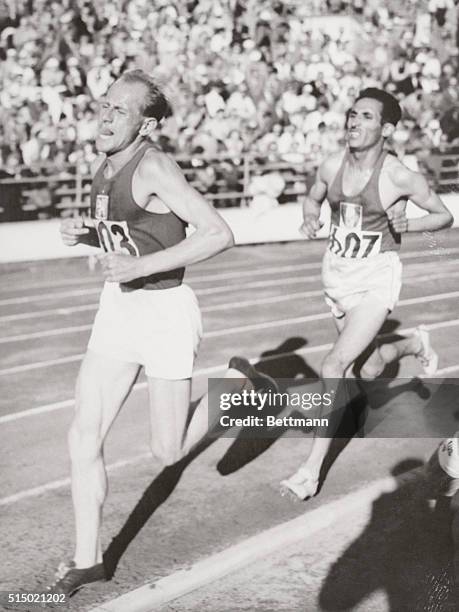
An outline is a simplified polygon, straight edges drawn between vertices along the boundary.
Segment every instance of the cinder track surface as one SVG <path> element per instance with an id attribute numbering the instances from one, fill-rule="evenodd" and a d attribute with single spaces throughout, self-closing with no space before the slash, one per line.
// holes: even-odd
<path id="1" fill-rule="evenodd" d="M 182 470 L 160 472 L 160 466 L 149 456 L 146 390 L 142 376 L 109 436 L 105 458 L 112 467 L 103 534 L 104 543 L 117 570 L 112 581 L 83 589 L 65 609 L 85 611 L 104 601 L 177 571 L 266 529 L 314 509 L 391 473 L 396 464 L 409 458 L 422 459 L 434 448 L 439 429 L 458 423 L 453 411 L 434 417 L 430 400 L 418 397 L 414 388 L 392 396 L 387 409 L 395 413 L 408 403 L 413 406 L 408 416 L 418 434 L 429 422 L 429 438 L 352 440 L 333 466 L 319 496 L 304 504 L 295 504 L 278 494 L 278 481 L 291 473 L 305 456 L 310 440 L 285 435 L 268 443 L 219 438 Z M 72 556 L 73 526 L 69 486 L 66 435 L 73 411 L 73 386 L 95 312 L 102 283 L 99 271 L 90 272 L 86 259 L 2 265 L 3 280 L 0 298 L 0 383 L 1 495 L 2 589 L 34 591 L 38 584 L 47 581 L 60 561 Z M 207 388 L 208 378 L 221 376 L 231 355 L 239 353 L 255 360 L 275 350 L 283 355 L 269 362 L 269 371 L 282 377 L 315 376 L 335 334 L 320 288 L 320 260 L 325 245 L 322 241 L 240 247 L 188 269 L 186 280 L 196 291 L 203 311 L 205 330 L 193 382 L 193 394 L 197 399 Z M 433 247 L 424 236 L 408 236 L 403 246 L 404 286 L 400 302 L 383 332 L 395 332 L 425 323 L 431 326 L 432 341 L 441 356 L 438 382 L 459 375 L 459 230 L 437 233 Z M 291 570 L 301 572 L 286 599 L 278 580 L 265 581 L 270 572 L 279 573 L 274 559 L 265 572 L 252 568 L 254 586 L 245 603 L 234 597 L 234 588 L 246 589 L 247 572 L 232 575 L 221 593 L 218 584 L 167 606 L 163 610 L 288 610 L 292 612 L 321 610 L 318 598 L 333 562 L 358 533 L 356 529 L 345 530 L 337 523 L 335 540 L 331 531 L 315 534 L 308 544 L 308 559 L 301 558 L 295 548 L 285 552 Z M 422 372 L 415 359 L 404 359 L 395 377 L 411 379 Z M 326 555 L 322 564 L 312 562 L 322 550 Z M 303 576 L 308 566 L 315 567 L 312 577 Z M 380 596 L 373 605 L 390 605 Z M 308 584 L 308 600 L 304 600 L 304 579 Z M 362 516 L 354 525 L 365 525 Z"/>

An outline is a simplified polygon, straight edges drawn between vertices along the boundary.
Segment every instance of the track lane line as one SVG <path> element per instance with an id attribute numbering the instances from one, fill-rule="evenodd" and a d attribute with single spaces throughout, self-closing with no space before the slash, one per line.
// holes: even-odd
<path id="1" fill-rule="evenodd" d="M 399 488 L 422 478 L 422 472 L 419 468 L 396 477 L 390 476 L 379 478 L 302 514 L 258 533 L 196 562 L 187 569 L 177 570 L 171 574 L 150 582 L 92 608 L 88 612 L 152 612 L 195 590 L 213 583 L 231 573 L 242 569 L 272 555 L 278 554 L 284 549 L 332 527 L 338 521 L 344 518 L 350 521 L 357 515 L 370 518 L 374 502 L 382 496 L 394 492 Z"/>
<path id="2" fill-rule="evenodd" d="M 5 415 L 0 417 L 0 425 L 15 421 L 20 419 L 56 411 L 61 409 L 74 407 L 74 399 L 69 399 Z M 332 342 L 303 348 L 292 352 L 278 353 L 274 355 L 262 358 L 258 357 L 254 357 L 249 360 L 252 364 L 259 363 L 263 363 L 289 357 L 294 354 L 302 356 L 328 351 L 332 348 L 333 344 Z M 193 373 L 193 379 L 216 374 L 226 371 L 227 363 L 196 369 Z M 459 318 L 425 325 L 425 327 L 431 331 L 452 327 L 459 325 Z M 396 331 L 378 335 L 379 338 L 391 337 L 395 334 L 405 335 L 413 332 L 415 327 L 407 327 Z M 454 365 L 437 370 L 436 377 L 442 376 L 450 372 L 459 370 L 459 365 Z M 148 388 L 147 382 L 135 383 L 132 390 L 136 391 Z"/>
<path id="3" fill-rule="evenodd" d="M 253 268 L 244 272 L 239 271 L 225 274 L 217 274 L 213 276 L 194 276 L 187 277 L 186 282 L 204 282 L 208 280 L 218 280 L 234 278 L 239 278 L 243 276 L 253 277 L 254 275 L 261 274 L 279 273 L 287 271 L 315 269 L 319 269 L 323 263 L 319 259 L 318 261 L 295 264 L 266 269 L 260 268 L 261 269 Z M 0 306 L 5 305 L 11 305 L 53 299 L 57 297 L 75 297 L 81 295 L 88 295 L 96 293 L 101 288 L 88 288 L 64 292 L 37 294 L 30 296 L 23 296 L 15 298 L 9 298 L 0 300 Z M 449 255 L 459 253 L 459 248 L 447 248 L 439 250 L 434 249 L 429 251 L 416 251 L 399 254 L 401 259 L 411 259 L 430 255 L 434 256 L 439 255 Z"/>
<path id="4" fill-rule="evenodd" d="M 314 297 L 319 297 L 323 295 L 323 290 L 316 290 L 307 292 L 298 292 L 285 295 L 234 302 L 226 302 L 222 304 L 213 305 L 201 308 L 201 312 L 204 313 L 232 309 L 236 309 L 265 304 L 271 304 L 300 299 Z M 60 328 L 11 336 L 6 336 L 0 339 L 0 344 L 4 344 L 9 343 L 62 335 L 90 330 L 93 324 L 92 322 L 89 324 Z"/>
<path id="5" fill-rule="evenodd" d="M 16 321 L 57 315 L 66 316 L 76 312 L 80 312 L 96 310 L 98 306 L 98 302 L 77 306 L 61 306 L 56 308 L 5 315 L 0 315 L 0 323 Z M 421 276 L 415 274 L 417 270 L 427 271 L 425 264 L 406 264 L 403 280 L 403 284 L 415 284 L 427 281 L 434 281 L 445 278 L 454 278 L 459 276 L 459 272 L 445 272 L 437 273 L 436 269 L 432 270 L 432 274 L 425 274 Z M 280 285 L 279 280 L 271 280 L 265 281 L 255 281 L 255 283 L 248 283 L 241 285 L 226 285 L 223 287 L 219 287 L 195 290 L 196 295 L 210 295 L 213 293 L 217 294 L 240 289 L 244 290 L 248 288 L 260 288 Z M 282 279 L 282 284 L 295 284 L 316 282 L 321 280 L 321 275 L 312 275 L 314 276 L 297 277 L 293 277 Z M 444 266 L 455 265 L 459 265 L 459 260 L 452 262 L 444 262 Z"/>
<path id="6" fill-rule="evenodd" d="M 71 482 L 70 478 L 65 478 L 52 481 L 39 486 L 21 491 L 12 495 L 0 498 L 0 506 L 8 505 L 31 497 L 35 497 L 47 492 L 63 488 L 70 486 Z M 112 471 L 138 463 L 143 460 L 147 459 L 151 460 L 152 456 L 150 452 L 146 452 L 126 459 L 115 462 L 107 466 L 107 471 Z"/>
<path id="7" fill-rule="evenodd" d="M 239 261 L 236 262 L 236 266 L 230 262 L 222 262 L 200 263 L 187 267 L 191 275 L 186 277 L 187 281 L 195 280 L 199 282 L 213 279 L 218 280 L 221 278 L 237 278 L 241 274 L 245 275 L 258 274 L 266 274 L 270 272 L 252 267 L 260 263 L 255 258 L 249 262 L 249 268 L 245 262 L 238 268 Z M 21 284 L 20 291 L 24 290 L 66 286 L 74 284 L 79 287 L 85 284 L 103 283 L 103 277 L 90 278 L 86 277 L 83 281 L 80 277 L 74 277 L 70 279 L 62 279 L 55 281 L 49 281 L 30 283 L 25 285 Z M 402 252 L 400 254 L 401 259 L 407 259 L 432 255 L 451 255 L 459 253 L 459 248 L 455 247 L 447 247 L 445 248 L 435 248 L 431 250 L 410 251 Z M 306 266 L 312 269 L 321 265 L 321 259 L 311 262 L 304 262 L 305 256 L 296 255 L 289 263 L 284 266 L 278 266 L 279 269 L 283 267 L 295 266 L 302 267 Z M 222 263 L 224 269 L 229 268 L 230 272 L 224 272 L 211 277 L 200 274 L 200 269 L 205 270 L 217 270 Z M 272 255 L 272 263 L 278 263 L 277 255 Z M 195 271 L 194 266 L 198 267 Z M 13 291 L 16 289 L 7 289 Z M 196 276 L 192 275 L 196 272 Z M 225 276 L 228 274 L 232 276 Z"/>
<path id="8" fill-rule="evenodd" d="M 327 319 L 332 317 L 330 312 L 276 320 L 253 324 L 231 327 L 204 333 L 203 338 L 213 338 L 245 332 L 279 327 Z M 84 354 L 78 354 L 52 360 L 48 360 L 0 369 L 0 376 L 9 375 L 65 363 L 69 363 L 79 361 Z M 459 291 L 451 292 L 401 300 L 398 302 L 397 307 L 401 307 L 409 305 L 439 301 L 459 297 Z"/>

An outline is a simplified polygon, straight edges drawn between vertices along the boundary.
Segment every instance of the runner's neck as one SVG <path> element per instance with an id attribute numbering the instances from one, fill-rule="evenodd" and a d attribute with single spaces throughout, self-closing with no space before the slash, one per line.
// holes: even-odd
<path id="1" fill-rule="evenodd" d="M 140 140 L 136 139 L 124 149 L 115 153 L 111 156 L 107 156 L 106 161 L 106 178 L 109 178 L 115 174 L 133 158 L 141 148 L 145 146 L 146 140 L 142 139 Z"/>
<path id="2" fill-rule="evenodd" d="M 382 153 L 384 148 L 382 143 L 368 149 L 360 151 L 352 150 L 350 148 L 348 158 L 350 167 L 361 172 L 364 172 L 374 168 L 375 165 Z"/>

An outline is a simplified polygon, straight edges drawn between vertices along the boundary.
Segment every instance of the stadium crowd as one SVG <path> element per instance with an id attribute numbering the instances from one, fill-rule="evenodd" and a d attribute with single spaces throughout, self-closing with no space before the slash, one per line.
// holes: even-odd
<path id="1" fill-rule="evenodd" d="M 382 85 L 401 99 L 405 115 L 393 141 L 396 150 L 428 157 L 429 150 L 459 137 L 457 116 L 458 94 L 457 7 L 453 0 L 410 0 L 404 3 L 369 0 L 112 0 L 98 3 L 81 0 L 0 0 L 0 154 L 3 169 L 14 177 L 24 165 L 32 175 L 38 166 L 49 163 L 50 174 L 65 174 L 69 163 L 87 171 L 94 154 L 97 101 L 112 81 L 124 70 L 138 66 L 154 74 L 167 88 L 175 113 L 162 127 L 159 139 L 164 149 L 180 155 L 216 157 L 221 154 L 237 161 L 247 150 L 264 159 L 279 157 L 290 163 L 307 161 L 313 170 L 328 153 L 341 146 L 346 111 L 358 90 L 367 86 Z"/>

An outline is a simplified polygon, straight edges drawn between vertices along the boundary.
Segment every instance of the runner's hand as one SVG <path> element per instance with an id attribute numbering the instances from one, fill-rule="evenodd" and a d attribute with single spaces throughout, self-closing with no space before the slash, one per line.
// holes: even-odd
<path id="1" fill-rule="evenodd" d="M 408 232 L 408 220 L 406 214 L 404 210 L 389 210 L 387 213 L 390 225 L 395 232 L 400 234 Z"/>
<path id="2" fill-rule="evenodd" d="M 103 274 L 107 281 L 112 282 L 128 282 L 142 277 L 146 275 L 146 271 L 143 270 L 143 257 L 136 257 L 122 253 L 117 253 L 111 252 L 109 253 L 103 253 L 98 256 L 98 259 L 102 266 Z"/>
<path id="3" fill-rule="evenodd" d="M 73 246 L 79 243 L 81 236 L 89 233 L 89 229 L 84 226 L 84 219 L 81 217 L 73 217 L 71 218 L 67 218 L 62 221 L 60 227 L 61 238 L 65 245 L 69 246 Z"/>
<path id="4" fill-rule="evenodd" d="M 311 239 L 315 238 L 317 233 L 321 228 L 325 224 L 320 220 L 317 217 L 308 215 L 305 218 L 302 224 L 299 229 L 302 234 L 308 238 Z"/>

